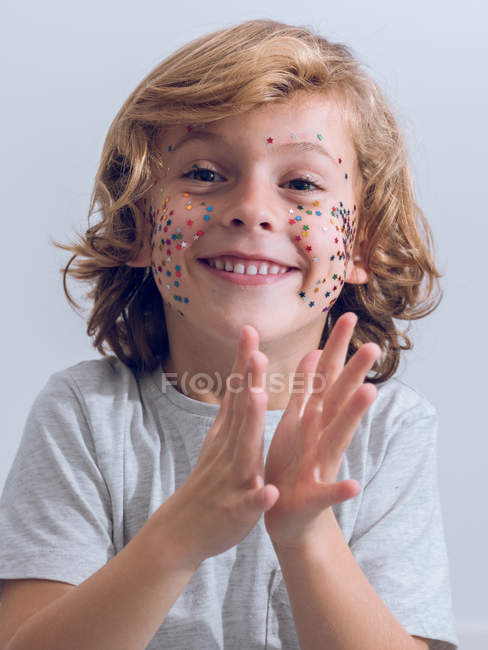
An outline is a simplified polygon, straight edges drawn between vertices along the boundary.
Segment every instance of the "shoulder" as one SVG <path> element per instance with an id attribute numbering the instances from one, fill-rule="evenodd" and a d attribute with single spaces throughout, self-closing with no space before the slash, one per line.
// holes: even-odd
<path id="1" fill-rule="evenodd" d="M 377 397 L 362 419 L 362 430 L 363 440 L 367 447 L 369 456 L 374 459 L 374 464 L 386 455 L 388 449 L 416 455 L 432 447 L 435 443 L 437 432 L 438 418 L 436 409 L 430 401 L 416 389 L 401 379 L 394 377 L 377 386 Z"/>
<path id="2" fill-rule="evenodd" d="M 112 426 L 116 421 L 120 424 L 130 411 L 141 409 L 141 400 L 139 381 L 133 371 L 116 357 L 112 355 L 96 359 L 82 361 L 51 374 L 36 400 L 35 407 L 50 416 L 66 418 L 71 413 L 71 420 L 84 421 L 92 431 Z"/>
<path id="3" fill-rule="evenodd" d="M 394 377 L 377 386 L 378 393 L 376 399 L 371 408 L 373 417 L 378 420 L 385 419 L 391 422 L 393 420 L 412 421 L 423 418 L 436 417 L 437 411 L 431 402 L 416 389 L 402 379 Z"/>
<path id="4" fill-rule="evenodd" d="M 49 378 L 45 387 L 44 391 L 52 391 L 59 395 L 71 395 L 85 406 L 95 399 L 98 403 L 105 402 L 113 406 L 116 401 L 121 399 L 125 400 L 138 393 L 138 379 L 132 370 L 112 354 L 98 359 L 85 360 L 53 373 Z"/>
<path id="5" fill-rule="evenodd" d="M 113 355 L 97 359 L 85 360 L 51 374 L 46 384 L 37 397 L 33 407 L 30 420 L 36 436 L 40 426 L 47 430 L 50 437 L 59 436 L 72 440 L 78 439 L 94 451 L 99 458 L 115 453 L 115 448 L 121 441 L 131 421 L 141 419 L 142 401 L 138 379 L 132 370 Z"/>

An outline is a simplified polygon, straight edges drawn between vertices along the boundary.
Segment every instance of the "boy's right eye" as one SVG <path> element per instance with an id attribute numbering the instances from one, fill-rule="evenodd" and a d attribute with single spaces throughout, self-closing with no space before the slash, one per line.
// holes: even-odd
<path id="1" fill-rule="evenodd" d="M 222 181 L 223 180 L 222 176 L 216 172 L 208 168 L 200 167 L 194 165 L 190 171 L 183 175 L 184 178 L 189 178 L 193 180 L 198 180 L 204 182 L 208 182 L 212 183 L 218 176 Z"/>

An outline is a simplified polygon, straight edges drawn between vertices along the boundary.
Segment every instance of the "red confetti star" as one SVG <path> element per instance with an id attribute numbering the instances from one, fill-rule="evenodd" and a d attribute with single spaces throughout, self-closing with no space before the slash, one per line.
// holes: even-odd
<path id="1" fill-rule="evenodd" d="M 273 138 L 269 137 L 267 139 L 267 143 L 271 143 L 269 144 L 273 143 Z"/>
<path id="2" fill-rule="evenodd" d="M 338 160 L 339 165 L 340 164 L 342 164 L 342 160 L 340 157 Z"/>
<path id="3" fill-rule="evenodd" d="M 186 224 L 190 226 L 194 223 L 193 222 L 192 220 L 189 220 L 185 223 L 188 223 Z"/>
<path id="4" fill-rule="evenodd" d="M 306 249 L 307 251 L 311 251 L 312 249 L 312 247 L 311 246 L 307 246 Z"/>
<path id="5" fill-rule="evenodd" d="M 295 238 L 297 242 L 298 241 L 302 238 L 301 237 L 297 235 Z"/>
<path id="6" fill-rule="evenodd" d="M 296 223 L 295 222 L 295 220 L 293 219 L 289 219 L 289 223 L 292 224 Z"/>
<path id="7" fill-rule="evenodd" d="M 338 238 L 335 238 L 334 241 L 336 243 L 338 243 Z"/>

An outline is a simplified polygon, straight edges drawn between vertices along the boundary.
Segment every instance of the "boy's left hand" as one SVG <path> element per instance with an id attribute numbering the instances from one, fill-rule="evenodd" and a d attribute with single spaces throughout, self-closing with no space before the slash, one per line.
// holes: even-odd
<path id="1" fill-rule="evenodd" d="M 348 312 L 340 317 L 332 330 L 323 350 L 314 350 L 303 357 L 296 369 L 295 376 L 304 377 L 300 389 L 291 393 L 289 402 L 274 434 L 266 459 L 264 483 L 278 486 L 280 496 L 275 505 L 264 514 L 265 526 L 274 546 L 299 548 L 320 538 L 324 533 L 330 513 L 330 506 L 351 499 L 359 494 L 361 487 L 355 479 L 335 482 L 345 450 L 349 445 L 362 416 L 376 398 L 377 390 L 372 383 L 363 384 L 366 375 L 382 351 L 376 343 L 363 344 L 344 366 L 348 348 L 357 320 L 355 314 Z M 309 373 L 315 373 L 314 381 L 306 380 Z"/>

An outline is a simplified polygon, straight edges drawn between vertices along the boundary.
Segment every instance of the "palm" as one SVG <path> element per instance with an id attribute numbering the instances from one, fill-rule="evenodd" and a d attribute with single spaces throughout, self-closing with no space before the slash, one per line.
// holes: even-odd
<path id="1" fill-rule="evenodd" d="M 352 438 L 361 417 L 376 396 L 376 389 L 371 385 L 363 387 L 364 378 L 378 356 L 379 348 L 374 344 L 365 344 L 344 367 L 349 342 L 354 325 L 350 319 L 341 317 L 336 324 L 323 351 L 315 350 L 304 356 L 296 371 L 310 377 L 313 372 L 318 379 L 325 377 L 326 381 L 318 384 L 313 393 L 314 384 L 305 382 L 307 388 L 293 393 L 272 439 L 265 463 L 265 484 L 275 485 L 279 490 L 279 498 L 273 507 L 264 514 L 265 526 L 273 542 L 279 544 L 300 544 L 318 531 L 331 505 L 355 497 L 358 492 L 357 482 L 351 480 L 335 483 L 344 453 Z"/>

